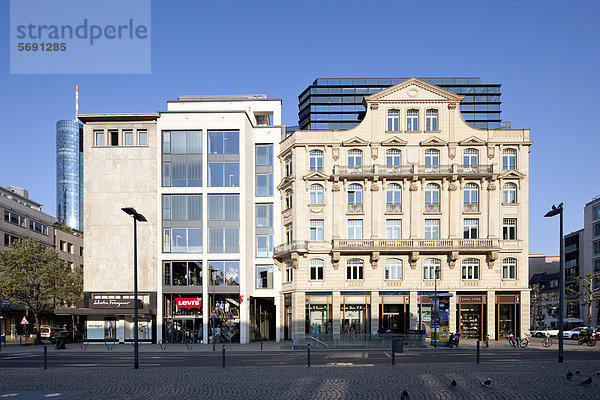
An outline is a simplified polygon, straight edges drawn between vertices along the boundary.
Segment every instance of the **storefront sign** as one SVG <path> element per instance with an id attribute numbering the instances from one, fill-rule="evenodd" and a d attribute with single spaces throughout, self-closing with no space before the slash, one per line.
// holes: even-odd
<path id="1" fill-rule="evenodd" d="M 408 304 L 409 302 L 409 296 L 397 295 L 383 295 L 385 296 L 381 296 L 381 303 L 384 304 Z"/>
<path id="2" fill-rule="evenodd" d="M 119 308 L 122 309 L 134 309 L 134 299 L 103 299 L 95 298 L 90 300 L 90 308 L 111 309 Z M 141 306 L 141 301 L 137 300 L 139 301 L 138 306 Z"/>
<path id="3" fill-rule="evenodd" d="M 329 304 L 333 301 L 331 301 L 331 296 L 324 296 L 308 295 L 310 296 L 306 296 L 306 302 L 309 304 Z"/>
<path id="4" fill-rule="evenodd" d="M 496 298 L 496 303 L 499 304 L 519 304 L 519 295 L 497 295 Z"/>
<path id="5" fill-rule="evenodd" d="M 194 308 L 199 309 L 201 308 L 202 298 L 176 298 L 176 304 L 177 308 L 194 309 Z"/>
<path id="6" fill-rule="evenodd" d="M 457 301 L 461 304 L 484 304 L 486 301 L 486 296 L 482 295 L 460 295 L 459 297 L 459 301 Z"/>
<path id="7" fill-rule="evenodd" d="M 370 304 L 370 297 L 366 296 L 342 296 L 342 302 L 345 304 Z"/>

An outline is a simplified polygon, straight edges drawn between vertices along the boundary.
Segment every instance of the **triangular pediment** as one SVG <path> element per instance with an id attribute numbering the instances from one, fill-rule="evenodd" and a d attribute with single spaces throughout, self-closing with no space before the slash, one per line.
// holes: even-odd
<path id="1" fill-rule="evenodd" d="M 458 101 L 462 100 L 463 96 L 457 94 L 441 88 L 435 85 L 416 78 L 410 78 L 410 79 L 385 89 L 372 95 L 365 97 L 366 102 L 386 100 L 401 100 L 421 99 Z"/>
<path id="2" fill-rule="evenodd" d="M 346 141 L 342 142 L 342 146 L 367 146 L 368 144 L 369 143 L 365 140 L 355 136 L 355 137 L 352 138 Z"/>
<path id="3" fill-rule="evenodd" d="M 294 182 L 294 178 L 292 177 L 284 177 L 280 183 L 277 187 L 278 190 L 281 190 L 291 185 L 292 182 Z"/>
<path id="4" fill-rule="evenodd" d="M 433 136 L 425 140 L 420 143 L 421 146 L 444 146 L 448 143 L 447 142 L 435 136 Z"/>
<path id="5" fill-rule="evenodd" d="M 499 179 L 521 179 L 525 178 L 525 175 L 519 172 L 514 170 L 510 170 L 498 176 Z"/>
<path id="6" fill-rule="evenodd" d="M 477 137 L 473 136 L 459 142 L 460 146 L 483 146 L 487 143 L 485 141 Z"/>
<path id="7" fill-rule="evenodd" d="M 328 180 L 329 178 L 330 177 L 321 171 L 313 171 L 302 178 L 306 181 L 319 181 Z"/>
<path id="8" fill-rule="evenodd" d="M 399 138 L 400 137 L 394 136 L 382 142 L 381 143 L 382 146 L 406 146 L 408 142 Z"/>

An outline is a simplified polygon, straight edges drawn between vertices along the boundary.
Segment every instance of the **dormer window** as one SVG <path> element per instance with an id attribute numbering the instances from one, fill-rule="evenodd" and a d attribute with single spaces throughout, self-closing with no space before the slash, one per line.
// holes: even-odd
<path id="1" fill-rule="evenodd" d="M 407 110 L 407 128 L 406 130 L 410 132 L 415 132 L 419 130 L 419 111 L 415 109 L 409 109 L 411 110 Z"/>
<path id="2" fill-rule="evenodd" d="M 388 109 L 387 120 L 387 131 L 399 131 L 399 110 L 393 109 L 389 110 Z"/>

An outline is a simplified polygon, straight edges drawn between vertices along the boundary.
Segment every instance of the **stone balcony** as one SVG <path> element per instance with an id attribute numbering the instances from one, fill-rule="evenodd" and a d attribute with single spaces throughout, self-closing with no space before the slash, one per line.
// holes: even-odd
<path id="1" fill-rule="evenodd" d="M 419 251 L 444 253 L 454 251 L 496 251 L 500 249 L 498 239 L 333 239 L 333 251 L 347 253 L 373 252 L 390 251 Z"/>
<path id="2" fill-rule="evenodd" d="M 463 177 L 472 177 L 491 176 L 494 172 L 494 164 L 482 165 L 461 165 L 457 164 L 447 165 L 433 165 L 429 166 L 421 165 L 400 165 L 396 166 L 380 165 L 375 165 L 352 166 L 342 165 L 335 165 L 333 171 L 334 178 L 339 178 L 344 179 L 351 178 L 362 178 L 385 177 L 395 179 L 406 177 L 410 177 L 425 176 L 423 177 L 455 175 Z"/>

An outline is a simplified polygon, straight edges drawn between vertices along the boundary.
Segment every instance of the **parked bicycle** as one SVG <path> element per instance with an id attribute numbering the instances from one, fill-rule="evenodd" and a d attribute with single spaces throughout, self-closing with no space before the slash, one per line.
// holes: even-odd
<path id="1" fill-rule="evenodd" d="M 519 342 L 518 339 L 515 338 L 514 334 L 510 333 L 507 337 L 508 342 L 511 346 L 516 348 L 517 347 L 519 346 Z"/>
<path id="2" fill-rule="evenodd" d="M 553 343 L 549 332 L 547 332 L 546 331 L 544 340 L 542 342 L 542 346 L 546 348 L 551 347 Z"/>
<path id="3" fill-rule="evenodd" d="M 520 347 L 522 348 L 526 348 L 528 346 L 530 342 L 531 334 L 526 334 L 525 338 L 520 341 Z"/>
<path id="4" fill-rule="evenodd" d="M 524 339 L 516 338 L 512 333 L 508 335 L 507 339 L 509 343 L 512 347 L 517 348 L 521 347 L 522 348 L 526 348 L 529 344 L 531 335 L 527 334 Z"/>
<path id="5" fill-rule="evenodd" d="M 597 340 L 592 330 L 588 329 L 583 329 L 585 330 L 581 330 L 581 333 L 578 341 L 579 345 L 581 345 L 585 343 L 589 346 L 595 346 Z"/>

